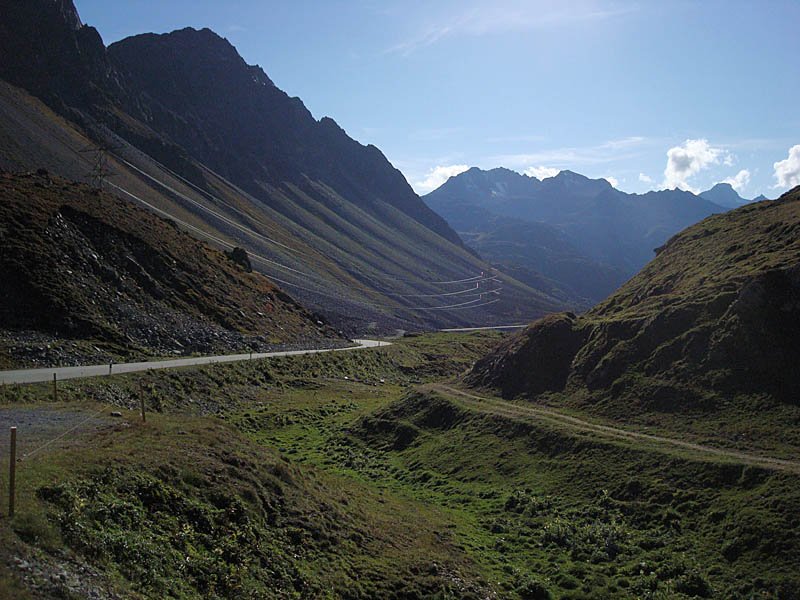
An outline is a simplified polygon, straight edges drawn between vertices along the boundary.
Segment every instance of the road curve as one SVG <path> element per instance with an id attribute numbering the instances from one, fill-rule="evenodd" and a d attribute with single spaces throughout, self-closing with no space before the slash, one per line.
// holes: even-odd
<path id="1" fill-rule="evenodd" d="M 212 356 L 208 356 L 129 363 L 115 363 L 109 370 L 109 364 L 72 367 L 43 368 L 0 371 L 0 384 L 20 384 L 52 381 L 54 373 L 59 380 L 94 377 L 105 375 L 130 373 L 134 372 L 211 364 L 235 362 L 253 359 L 358 350 L 391 345 L 390 342 L 364 339 L 352 340 L 358 345 L 342 348 L 281 351 L 262 353 L 252 353 Z"/>

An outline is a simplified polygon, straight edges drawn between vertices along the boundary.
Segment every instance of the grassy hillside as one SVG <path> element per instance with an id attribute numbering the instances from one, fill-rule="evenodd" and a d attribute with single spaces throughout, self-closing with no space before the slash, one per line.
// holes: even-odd
<path id="1" fill-rule="evenodd" d="M 409 337 L 390 346 L 362 352 L 298 357 L 67 382 L 61 388 L 62 405 L 41 405 L 50 393 L 47 385 L 4 389 L 0 420 L 14 410 L 94 410 L 93 402 L 104 402 L 102 415 L 76 438 L 60 441 L 22 465 L 23 493 L 17 518 L 0 522 L 6 570 L 0 569 L 0 589 L 9 590 L 28 574 L 46 590 L 75 587 L 73 573 L 84 567 L 89 584 L 132 597 L 182 597 L 433 598 L 493 598 L 519 600 L 550 598 L 796 598 L 798 539 L 798 462 L 786 466 L 618 435 L 571 423 L 574 412 L 546 419 L 521 404 L 471 396 L 437 383 L 462 373 L 501 336 L 482 334 Z M 135 411 L 141 382 L 150 415 L 144 426 Z M 60 569 L 67 573 L 50 584 L 49 574 Z M 124 425 L 107 414 L 121 409 Z M 26 441 L 25 453 L 42 442 Z"/>
<path id="2" fill-rule="evenodd" d="M 86 359 L 81 350 L 101 354 L 103 348 L 110 356 L 153 355 L 238 351 L 290 344 L 312 345 L 343 342 L 342 338 L 259 274 L 250 273 L 226 255 L 177 230 L 174 224 L 109 194 L 44 173 L 24 175 L 0 175 L 0 240 L 3 250 L 0 260 L 4 286 L 0 295 L 0 329 L 3 333 L 2 361 L 49 364 Z"/>
<path id="3" fill-rule="evenodd" d="M 794 372 L 800 358 L 797 343 L 800 336 L 800 194 L 797 188 L 776 201 L 761 202 L 709 218 L 671 238 L 649 265 L 616 293 L 584 316 L 558 315 L 536 322 L 479 362 L 468 379 L 474 385 L 495 387 L 507 397 L 537 398 L 541 402 L 585 408 L 611 418 L 676 429 L 700 436 L 722 437 L 732 447 L 742 440 L 784 450 L 800 448 L 796 427 L 800 422 L 799 381 Z"/>

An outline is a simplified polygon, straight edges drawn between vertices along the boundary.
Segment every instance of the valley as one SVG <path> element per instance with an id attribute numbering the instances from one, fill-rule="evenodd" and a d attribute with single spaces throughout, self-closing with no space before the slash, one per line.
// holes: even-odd
<path id="1" fill-rule="evenodd" d="M 800 13 L 792 2 L 670 5 L 600 0 L 565 4 L 498 2 L 378 3 L 174 2 L 0 0 L 0 600 L 696 600 L 799 600 L 800 586 L 800 165 L 792 58 L 800 53 L 792 27 Z"/>
<path id="2" fill-rule="evenodd" d="M 541 409 L 462 391 L 451 381 L 506 334 L 478 332 L 410 337 L 358 353 L 299 356 L 64 382 L 56 406 L 49 401 L 49 385 L 6 386 L 0 415 L 22 410 L 47 413 L 102 410 L 90 428 L 52 445 L 20 467 L 19 514 L 3 533 L 7 548 L 5 581 L 32 574 L 40 578 L 31 597 L 75 585 L 74 569 L 86 569 L 95 574 L 82 582 L 104 597 L 168 594 L 226 596 L 234 590 L 264 597 L 313 597 L 325 593 L 351 598 L 451 597 L 455 598 L 706 597 L 784 597 L 793 587 L 796 522 L 784 508 L 797 501 L 798 462 L 765 453 L 760 444 L 742 443 L 733 451 L 722 438 L 686 436 L 679 430 L 641 428 L 558 408 Z M 137 422 L 139 385 L 146 389 L 148 423 Z M 69 575 L 54 583 L 46 577 L 50 569 L 62 569 Z M 765 531 L 771 532 L 769 545 L 750 542 Z M 29 439 L 23 453 L 42 442 Z M 236 544 L 237 552 L 224 551 L 225 544 Z"/>

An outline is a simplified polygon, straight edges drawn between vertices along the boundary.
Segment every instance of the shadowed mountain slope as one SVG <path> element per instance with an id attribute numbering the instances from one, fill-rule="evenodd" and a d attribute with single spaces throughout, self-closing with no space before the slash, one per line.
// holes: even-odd
<path id="1" fill-rule="evenodd" d="M 468 379 L 473 384 L 501 389 L 504 396 L 535 396 L 550 392 L 565 392 L 590 404 L 608 404 L 632 411 L 635 406 L 654 411 L 711 410 L 738 395 L 766 395 L 780 403 L 797 406 L 800 395 L 800 381 L 794 373 L 800 357 L 797 341 L 800 337 L 800 189 L 796 188 L 776 200 L 751 204 L 728 213 L 710 217 L 673 237 L 639 274 L 585 316 L 555 315 L 534 323 L 476 364 Z"/>
<path id="2" fill-rule="evenodd" d="M 571 171 L 562 171 L 557 176 L 541 180 L 501 168 L 487 171 L 474 168 L 450 179 L 438 189 L 425 196 L 425 201 L 453 225 L 467 243 L 488 260 L 504 266 L 532 269 L 595 302 L 605 297 L 652 258 L 653 250 L 678 231 L 714 213 L 724 212 L 724 208 L 688 192 L 678 190 L 651 192 L 642 195 L 628 194 L 615 189 L 604 179 L 593 180 Z M 542 235 L 546 227 L 551 233 Z"/>
<path id="3" fill-rule="evenodd" d="M 42 168 L 77 180 L 102 166 L 107 191 L 173 217 L 180 227 L 219 247 L 243 246 L 250 252 L 254 267 L 349 333 L 361 332 L 373 326 L 384 329 L 509 322 L 532 318 L 564 307 L 564 302 L 505 276 L 502 297 L 487 297 L 470 282 L 489 266 L 463 247 L 457 235 L 416 196 L 400 174 L 377 149 L 352 140 L 330 119 L 315 120 L 297 98 L 291 98 L 274 86 L 260 68 L 248 66 L 228 42 L 209 31 L 188 29 L 160 36 L 148 34 L 120 42 L 107 51 L 95 31 L 82 25 L 71 3 L 37 0 L 23 5 L 3 6 L 4 47 L 20 51 L 0 54 L 0 74 L 11 84 L 24 87 L 60 114 L 58 119 L 11 85 L 0 88 L 0 137 L 10 144 L 1 152 L 0 168 L 20 170 Z M 54 33 L 43 38 L 26 35 L 45 26 Z M 468 285 L 449 283 L 469 279 Z"/>

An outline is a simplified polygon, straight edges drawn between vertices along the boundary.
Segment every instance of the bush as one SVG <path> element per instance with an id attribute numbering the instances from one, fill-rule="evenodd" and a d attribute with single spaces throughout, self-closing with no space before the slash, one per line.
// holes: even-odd
<path id="1" fill-rule="evenodd" d="M 226 253 L 229 259 L 241 267 L 247 272 L 252 272 L 252 266 L 246 250 L 240 247 L 234 247 L 231 251 Z"/>
<path id="2" fill-rule="evenodd" d="M 549 600 L 553 597 L 546 585 L 538 579 L 533 577 L 528 577 L 516 588 L 516 592 L 522 600 Z"/>
<path id="3" fill-rule="evenodd" d="M 706 580 L 697 570 L 693 569 L 682 576 L 676 581 L 675 590 L 689 596 L 707 598 L 712 596 L 712 590 L 709 583 Z"/>

